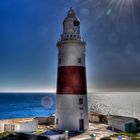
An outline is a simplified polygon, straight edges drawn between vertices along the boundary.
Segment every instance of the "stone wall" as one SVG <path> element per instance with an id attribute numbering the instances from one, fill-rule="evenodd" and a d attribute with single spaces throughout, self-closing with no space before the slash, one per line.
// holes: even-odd
<path id="1" fill-rule="evenodd" d="M 48 125 L 54 125 L 55 121 L 55 116 L 52 116 L 48 117 L 37 117 L 33 119 L 38 120 L 38 124 L 43 125 L 43 124 Z"/>
<path id="2" fill-rule="evenodd" d="M 107 124 L 107 117 L 104 115 L 93 112 L 89 112 L 89 122 L 94 123 L 103 123 Z"/>

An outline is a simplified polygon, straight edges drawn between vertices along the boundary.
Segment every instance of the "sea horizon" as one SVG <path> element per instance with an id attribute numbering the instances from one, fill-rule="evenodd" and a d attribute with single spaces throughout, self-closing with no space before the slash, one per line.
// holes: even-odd
<path id="1" fill-rule="evenodd" d="M 115 94 L 113 93 L 117 94 L 115 93 L 122 94 L 120 93 L 129 94 L 132 93 L 130 94 L 137 93 L 135 94 L 139 93 L 140 95 L 140 91 L 92 91 L 94 92 L 91 91 L 86 93 L 89 94 Z M 36 94 L 41 94 L 39 93 L 44 94 L 45 94 L 49 93 L 50 95 L 50 93 L 55 94 L 57 93 L 53 91 L 52 92 L 44 91 L 36 91 L 38 92 L 34 91 L 10 91 L 12 92 L 8 91 L 0 91 L 0 94 L 6 94 L 4 93 L 8 94 L 6 93 L 15 94 L 19 93 L 20 95 L 20 93 L 23 94 L 21 93 L 26 94 L 31 94 L 29 93 L 33 94 L 31 93 Z"/>
<path id="2" fill-rule="evenodd" d="M 55 93 L 11 93 L 0 93 L 0 119 L 6 119 L 36 117 L 47 117 L 55 113 L 56 98 Z M 136 92 L 134 97 L 133 94 L 117 94 L 119 93 L 113 94 L 109 94 L 111 93 L 105 94 L 98 94 L 100 93 L 94 94 L 88 94 L 88 110 L 106 115 L 110 114 L 112 115 L 116 115 L 140 118 L 140 113 L 139 109 L 140 105 L 140 95 L 137 91 L 137 95 Z"/>

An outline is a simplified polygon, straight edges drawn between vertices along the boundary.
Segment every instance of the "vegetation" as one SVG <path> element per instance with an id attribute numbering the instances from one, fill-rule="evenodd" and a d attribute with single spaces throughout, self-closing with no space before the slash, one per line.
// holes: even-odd
<path id="1" fill-rule="evenodd" d="M 137 133 L 128 133 L 124 132 L 120 132 L 115 134 L 114 133 L 111 137 L 126 136 L 131 137 L 136 137 L 140 138 L 140 136 L 137 135 Z"/>
<path id="2" fill-rule="evenodd" d="M 32 140 L 30 139 L 35 140 L 49 140 L 49 138 L 42 136 L 30 135 L 23 133 L 9 132 L 2 132 L 4 133 L 0 133 L 0 140 Z"/>
<path id="3" fill-rule="evenodd" d="M 40 131 L 36 131 L 35 134 L 40 135 L 44 133 L 44 131 L 38 130 Z"/>
<path id="4" fill-rule="evenodd" d="M 114 134 L 109 137 L 104 137 L 99 140 L 111 140 L 111 137 L 116 138 L 118 138 L 118 136 L 126 137 L 125 136 L 131 137 L 131 140 L 140 140 L 140 136 L 138 135 L 136 134 L 138 133 L 128 133 L 124 132 L 121 132 Z"/>
<path id="5" fill-rule="evenodd" d="M 27 138 L 28 135 L 27 135 L 23 133 L 18 133 L 12 132 L 14 133 L 8 132 L 2 132 L 4 133 L 0 133 L 0 140 L 12 140 L 10 139 L 15 140 L 21 140 L 25 138 Z"/>

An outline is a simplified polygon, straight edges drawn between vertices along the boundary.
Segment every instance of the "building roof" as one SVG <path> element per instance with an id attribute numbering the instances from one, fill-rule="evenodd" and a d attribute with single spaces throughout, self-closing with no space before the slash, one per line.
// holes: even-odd
<path id="1" fill-rule="evenodd" d="M 121 121 L 125 122 L 133 120 L 139 120 L 136 118 L 123 116 L 115 116 L 111 115 L 107 117 L 109 118 L 108 119 L 120 120 Z"/>
<path id="2" fill-rule="evenodd" d="M 104 115 L 94 112 L 90 112 L 89 115 L 94 116 L 102 116 Z"/>
<path id="3" fill-rule="evenodd" d="M 72 16 L 72 17 L 76 15 L 76 14 L 73 8 L 71 6 L 67 14 L 68 16 Z"/>
<path id="4" fill-rule="evenodd" d="M 30 122 L 34 121 L 34 118 L 19 118 L 17 119 L 12 119 L 0 120 L 0 124 L 2 122 L 12 124 L 17 124 L 21 123 Z"/>

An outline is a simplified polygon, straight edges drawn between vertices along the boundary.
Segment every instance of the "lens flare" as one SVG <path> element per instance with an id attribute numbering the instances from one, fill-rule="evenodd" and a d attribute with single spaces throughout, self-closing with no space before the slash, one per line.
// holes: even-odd
<path id="1" fill-rule="evenodd" d="M 46 97 L 43 97 L 41 101 L 41 105 L 46 109 L 49 109 L 53 107 L 54 103 L 52 97 L 48 96 L 44 96 Z"/>

